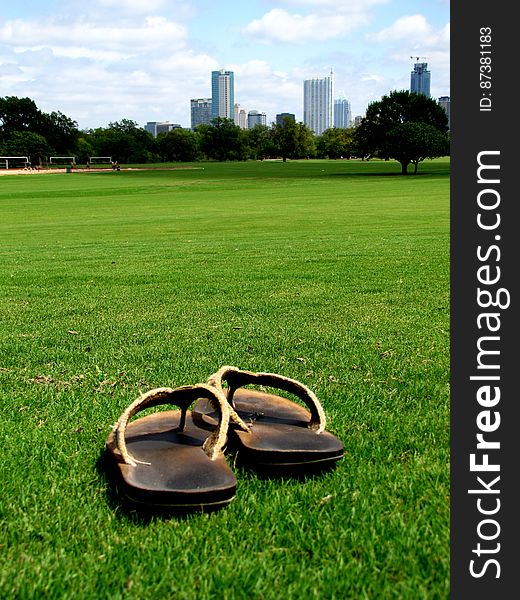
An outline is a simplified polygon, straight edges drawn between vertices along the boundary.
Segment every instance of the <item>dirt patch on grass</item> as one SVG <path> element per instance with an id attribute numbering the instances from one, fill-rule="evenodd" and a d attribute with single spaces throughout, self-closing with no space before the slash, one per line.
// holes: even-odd
<path id="1" fill-rule="evenodd" d="M 109 167 L 107 168 L 75 168 L 69 171 L 65 168 L 19 169 L 0 169 L 0 175 L 26 175 L 49 174 L 82 173 L 117 172 Z M 187 170 L 204 170 L 204 167 L 188 166 L 178 166 L 176 167 L 130 167 L 120 168 L 120 171 L 164 171 Z"/>
<path id="2" fill-rule="evenodd" d="M 67 171 L 64 169 L 0 169 L 0 175 L 24 175 L 37 174 L 58 173 L 64 173 Z"/>

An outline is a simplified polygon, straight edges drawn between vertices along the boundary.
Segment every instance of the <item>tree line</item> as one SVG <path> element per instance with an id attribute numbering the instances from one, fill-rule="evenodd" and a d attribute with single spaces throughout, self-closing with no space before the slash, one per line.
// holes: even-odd
<path id="1" fill-rule="evenodd" d="M 368 106 L 366 115 L 357 128 L 330 128 L 317 137 L 305 124 L 289 118 L 270 126 L 258 125 L 251 129 L 241 129 L 229 119 L 215 118 L 210 125 L 200 125 L 194 130 L 177 128 L 154 137 L 134 121 L 126 119 L 96 129 L 80 130 L 76 122 L 59 112 L 44 113 L 30 98 L 0 97 L 0 156 L 29 156 L 32 165 L 45 164 L 49 156 L 74 156 L 78 164 L 86 164 L 90 156 L 110 156 L 121 164 L 135 164 L 159 162 L 190 162 L 202 160 L 230 161 L 259 160 L 274 158 L 282 159 L 323 158 L 335 159 L 352 157 L 394 159 L 401 163 L 404 175 L 410 163 L 416 167 L 423 160 L 449 154 L 449 142 L 446 112 L 436 101 L 417 94 L 403 91 L 393 92 Z"/>

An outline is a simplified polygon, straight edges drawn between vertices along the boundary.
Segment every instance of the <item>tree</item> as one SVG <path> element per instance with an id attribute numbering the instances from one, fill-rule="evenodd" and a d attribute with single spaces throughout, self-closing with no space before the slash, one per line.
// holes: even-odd
<path id="1" fill-rule="evenodd" d="M 281 156 L 285 163 L 287 159 L 308 158 L 314 155 L 315 149 L 314 134 L 310 131 L 306 125 L 300 122 L 298 124 L 293 118 L 285 117 L 282 122 L 274 124 L 272 128 L 273 145 L 278 156 Z"/>
<path id="2" fill-rule="evenodd" d="M 199 154 L 198 139 L 194 132 L 184 129 L 176 128 L 166 133 L 160 133 L 157 138 L 157 149 L 162 161 L 172 161 L 189 162 L 197 160 Z"/>
<path id="3" fill-rule="evenodd" d="M 212 120 L 211 125 L 201 125 L 197 127 L 197 131 L 200 136 L 201 144 L 201 149 L 208 158 L 220 161 L 235 160 L 245 160 L 247 149 L 245 135 L 240 127 L 236 126 L 232 120 L 225 118 L 219 117 Z"/>
<path id="4" fill-rule="evenodd" d="M 126 119 L 119 122 L 109 123 L 108 128 L 99 128 L 93 131 L 89 136 L 89 141 L 94 149 L 95 154 L 99 156 L 111 156 L 120 163 L 146 163 L 152 158 L 155 142 L 152 134 L 140 127 L 133 121 Z"/>
<path id="5" fill-rule="evenodd" d="M 41 134 L 43 122 L 43 116 L 41 112 L 37 107 L 34 101 L 29 98 L 20 98 L 10 97 L 0 98 L 0 139 L 6 139 L 14 132 L 30 131 Z"/>
<path id="6" fill-rule="evenodd" d="M 316 154 L 316 138 L 313 132 L 302 122 L 298 122 L 296 129 L 296 147 L 295 158 L 313 158 Z"/>
<path id="7" fill-rule="evenodd" d="M 246 131 L 247 144 L 250 158 L 257 160 L 262 160 L 273 155 L 274 151 L 273 139 L 271 134 L 271 130 L 267 125 L 257 124 L 254 128 Z"/>
<path id="8" fill-rule="evenodd" d="M 401 163 L 402 167 L 402 173 L 407 175 L 407 168 L 410 163 L 414 165 L 414 174 L 417 174 L 418 163 L 426 159 L 431 159 L 446 155 L 449 151 L 449 147 L 447 135 L 428 123 L 409 122 L 398 125 L 393 129 L 388 132 L 385 142 L 389 147 L 386 153 L 390 155 Z"/>
<path id="9" fill-rule="evenodd" d="M 60 112 L 53 112 L 47 114 L 38 109 L 34 101 L 29 98 L 6 97 L 0 99 L 0 140 L 6 140 L 15 133 L 30 133 L 43 137 L 49 147 L 48 153 L 58 152 L 64 154 L 71 154 L 74 150 L 79 134 L 77 123 Z"/>
<path id="10" fill-rule="evenodd" d="M 448 122 L 445 110 L 434 100 L 424 95 L 406 91 L 394 91 L 379 101 L 371 103 L 368 108 L 365 116 L 355 131 L 355 142 L 358 155 L 365 156 L 377 156 L 384 159 L 392 158 L 401 162 L 403 175 L 407 173 L 407 167 L 411 161 L 407 159 L 410 150 L 405 154 L 399 152 L 396 142 L 404 136 L 396 137 L 396 128 L 406 123 L 420 123 L 429 125 L 435 129 L 447 139 L 447 126 Z M 406 136 L 409 142 L 413 139 L 419 141 L 418 136 Z M 387 138 L 391 131 L 393 143 Z M 423 146 L 420 154 L 425 154 Z M 405 130 L 401 133 L 408 131 L 411 135 L 411 130 Z M 413 155 L 418 154 L 414 150 Z"/>
<path id="11" fill-rule="evenodd" d="M 40 132 L 46 139 L 50 146 L 64 155 L 68 155 L 74 152 L 76 143 L 79 138 L 78 124 L 74 121 L 59 111 L 55 112 L 54 111 L 49 114 L 42 113 L 42 128 Z"/>
<path id="12" fill-rule="evenodd" d="M 87 132 L 82 132 L 77 140 L 75 145 L 74 152 L 77 162 L 86 164 L 90 159 L 90 157 L 95 155 L 93 147 L 90 141 L 90 134 Z"/>
<path id="13" fill-rule="evenodd" d="M 14 156 L 28 156 L 32 165 L 38 165 L 46 161 L 46 159 L 52 151 L 46 139 L 42 135 L 28 131 L 15 131 L 5 140 L 2 146 L 4 152 L 9 155 Z"/>
<path id="14" fill-rule="evenodd" d="M 323 132 L 317 141 L 317 154 L 319 158 L 325 158 L 336 159 L 350 156 L 353 152 L 352 151 L 353 142 L 352 141 L 353 133 L 351 129 L 339 128 L 330 128 Z"/>

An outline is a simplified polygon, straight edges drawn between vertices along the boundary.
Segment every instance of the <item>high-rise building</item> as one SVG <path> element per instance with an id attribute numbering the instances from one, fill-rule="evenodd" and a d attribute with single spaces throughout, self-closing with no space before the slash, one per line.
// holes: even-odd
<path id="1" fill-rule="evenodd" d="M 443 96 L 438 98 L 438 103 L 443 107 L 446 112 L 448 120 L 448 130 L 450 127 L 450 97 L 448 96 Z"/>
<path id="2" fill-rule="evenodd" d="M 191 115 L 191 129 L 194 130 L 198 125 L 205 124 L 211 124 L 212 112 L 212 102 L 211 98 L 201 98 L 197 99 L 190 99 Z"/>
<path id="3" fill-rule="evenodd" d="M 339 128 L 347 128 L 350 126 L 352 118 L 351 115 L 351 106 L 349 101 L 342 96 L 334 101 L 334 127 Z"/>
<path id="4" fill-rule="evenodd" d="M 329 76 L 322 79 L 316 78 L 304 81 L 304 102 L 303 115 L 305 125 L 317 135 L 321 135 L 326 130 L 333 126 L 334 103 L 333 96 L 333 73 L 332 70 Z"/>
<path id="5" fill-rule="evenodd" d="M 276 115 L 276 124 L 279 125 L 283 125 L 284 123 L 285 118 L 287 118 L 293 121 L 296 121 L 295 114 L 291 113 L 281 113 Z"/>
<path id="6" fill-rule="evenodd" d="M 147 131 L 152 134 L 155 139 L 160 133 L 167 133 L 173 129 L 181 128 L 181 124 L 175 124 L 168 121 L 161 122 L 148 122 L 144 128 Z"/>
<path id="7" fill-rule="evenodd" d="M 242 129 L 246 129 L 247 125 L 247 114 L 246 109 L 242 108 L 240 104 L 234 104 L 234 123 Z"/>
<path id="8" fill-rule="evenodd" d="M 212 120 L 219 117 L 231 119 L 234 119 L 234 73 L 231 71 L 227 71 L 221 70 L 212 72 Z"/>
<path id="9" fill-rule="evenodd" d="M 411 80 L 410 91 L 430 97 L 430 86 L 431 74 L 428 68 L 428 63 L 417 63 L 414 65 L 414 69 L 411 73 Z"/>
<path id="10" fill-rule="evenodd" d="M 247 129 L 253 129 L 257 125 L 266 125 L 266 113 L 262 112 L 262 113 L 256 110 L 248 111 L 247 120 Z"/>

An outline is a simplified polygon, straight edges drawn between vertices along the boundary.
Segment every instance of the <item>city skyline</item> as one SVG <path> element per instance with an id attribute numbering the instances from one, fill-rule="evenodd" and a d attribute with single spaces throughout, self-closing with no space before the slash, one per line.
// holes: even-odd
<path id="1" fill-rule="evenodd" d="M 234 101 L 234 72 L 221 70 L 211 72 L 212 98 L 200 99 L 191 99 L 191 118 L 190 127 L 193 131 L 199 123 L 210 124 L 212 119 L 219 117 L 229 118 L 237 125 L 244 129 L 253 128 L 255 124 L 269 125 L 280 121 L 279 117 L 283 114 L 288 114 L 295 119 L 294 113 L 278 113 L 275 119 L 268 120 L 265 112 L 254 109 L 250 110 Z M 334 72 L 332 68 L 328 76 L 321 78 L 315 78 L 303 81 L 303 117 L 301 121 L 313 132 L 320 136 L 326 129 L 333 127 L 340 128 L 354 126 L 364 115 L 353 115 L 349 99 L 345 97 L 343 90 L 336 94 L 334 86 Z M 409 91 L 430 96 L 431 73 L 427 63 L 415 63 L 411 72 Z M 450 120 L 450 96 L 441 96 L 436 99 L 445 110 Z M 219 98 L 223 93 L 226 99 L 225 108 Z M 204 114 L 198 107 L 202 101 L 205 105 Z M 233 100 L 233 110 L 229 102 Z"/>
<path id="2" fill-rule="evenodd" d="M 127 0 L 123 9 L 117 0 L 91 0 L 88 4 L 75 0 L 49 0 L 45 2 L 4 0 L 0 17 L 0 96 L 30 97 L 44 112 L 59 111 L 75 120 L 80 128 L 101 127 L 124 118 L 133 120 L 143 127 L 149 121 L 181 123 L 185 128 L 190 126 L 190 99 L 211 97 L 208 73 L 221 68 L 235 73 L 235 100 L 247 109 L 265 112 L 269 124 L 282 112 L 294 113 L 298 122 L 303 120 L 302 80 L 322 77 L 334 67 L 336 87 L 342 90 L 350 102 L 353 117 L 364 113 L 369 103 L 396 89 L 409 89 L 413 55 L 425 57 L 432 72 L 431 97 L 450 96 L 449 65 L 450 13 L 448 0 L 368 0 L 361 5 L 353 0 L 253 0 L 240 6 L 240 11 L 227 0 L 216 5 L 205 0 L 149 0 L 146 4 L 136 0 Z"/>
<path id="3" fill-rule="evenodd" d="M 221 70 L 211 71 L 211 80 L 212 98 L 190 99 L 190 126 L 184 128 L 194 130 L 201 124 L 211 124 L 212 120 L 218 117 L 229 119 L 243 129 L 252 129 L 256 125 L 269 125 L 281 122 L 284 114 L 296 119 L 294 113 L 278 113 L 275 120 L 268 121 L 266 113 L 255 109 L 247 109 L 239 103 L 234 102 L 234 72 Z M 303 123 L 318 136 L 331 127 L 344 128 L 356 126 L 363 115 L 352 115 L 350 102 L 342 90 L 336 95 L 334 85 L 334 73 L 332 68 L 328 76 L 303 81 Z M 426 63 L 415 63 L 410 76 L 410 91 L 423 94 L 430 98 L 431 73 Z M 168 122 L 148 122 L 144 128 L 156 137 L 159 132 L 164 132 L 183 125 Z M 450 114 L 450 96 L 442 96 L 436 99 L 447 113 L 449 128 Z"/>

